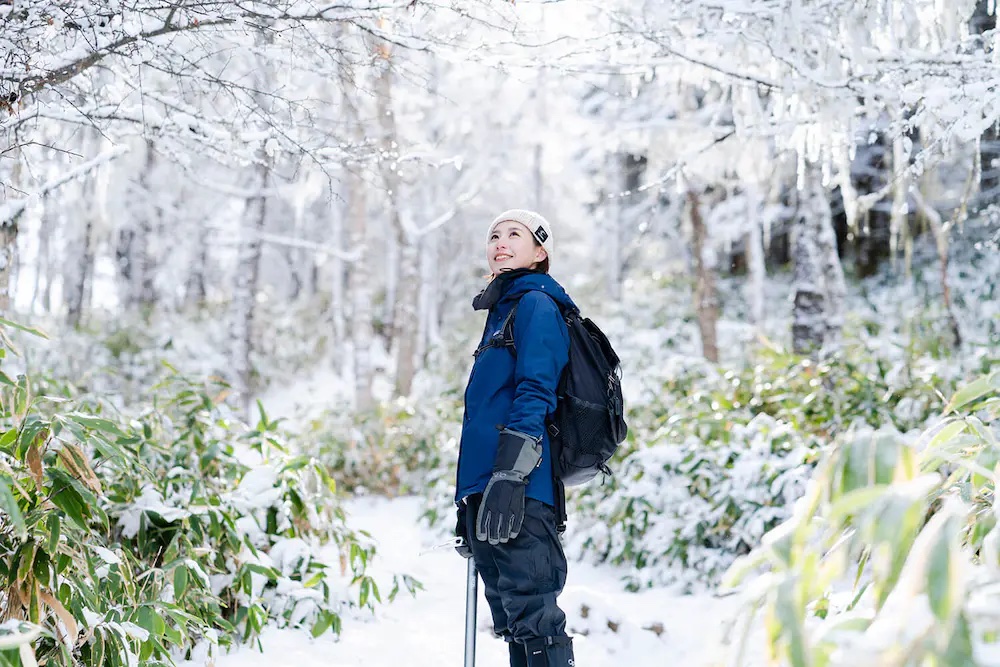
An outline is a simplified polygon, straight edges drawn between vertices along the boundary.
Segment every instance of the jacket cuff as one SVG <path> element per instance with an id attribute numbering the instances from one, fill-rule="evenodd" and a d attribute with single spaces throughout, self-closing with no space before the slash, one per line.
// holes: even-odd
<path id="1" fill-rule="evenodd" d="M 524 433 L 504 428 L 500 432 L 497 455 L 495 460 L 493 472 L 511 472 L 525 479 L 540 463 L 542 452 L 541 438 L 536 438 Z"/>

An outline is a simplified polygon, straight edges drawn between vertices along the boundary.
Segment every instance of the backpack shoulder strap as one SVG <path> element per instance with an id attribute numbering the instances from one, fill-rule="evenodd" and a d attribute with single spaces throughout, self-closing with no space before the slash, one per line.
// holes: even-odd
<path id="1" fill-rule="evenodd" d="M 513 319 L 517 309 L 517 305 L 516 301 L 505 318 L 499 331 L 493 335 L 474 352 L 474 357 L 478 358 L 481 353 L 487 349 L 494 347 L 507 347 L 511 349 L 512 354 L 516 354 L 513 330 Z"/>
<path id="2" fill-rule="evenodd" d="M 516 355 L 516 347 L 514 335 L 514 320 L 519 303 L 519 300 L 514 304 L 504 320 L 499 335 L 493 337 L 489 342 L 487 346 L 491 347 L 496 346 L 509 348 L 512 354 Z M 553 301 L 567 323 L 574 317 L 579 318 L 579 311 L 574 310 L 564 311 L 563 307 L 553 299 Z"/>
<path id="3" fill-rule="evenodd" d="M 514 318 L 520 301 L 515 302 L 505 319 L 501 328 L 502 346 L 510 348 L 511 352 L 516 355 L 516 347 L 514 337 Z"/>

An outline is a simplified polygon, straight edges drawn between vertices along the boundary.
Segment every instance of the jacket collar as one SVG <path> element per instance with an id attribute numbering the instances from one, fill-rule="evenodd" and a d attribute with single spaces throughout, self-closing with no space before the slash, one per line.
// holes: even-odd
<path id="1" fill-rule="evenodd" d="M 516 270 L 501 273 L 492 280 L 473 300 L 472 306 L 476 310 L 489 310 L 500 301 L 501 297 L 506 293 L 510 286 L 519 276 L 539 273 L 531 269 L 514 269 Z"/>

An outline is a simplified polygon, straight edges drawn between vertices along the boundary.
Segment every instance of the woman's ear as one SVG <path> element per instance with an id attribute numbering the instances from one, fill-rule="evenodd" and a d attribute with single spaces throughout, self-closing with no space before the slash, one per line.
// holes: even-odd
<path id="1" fill-rule="evenodd" d="M 535 262 L 538 263 L 542 261 L 547 258 L 547 251 L 541 246 L 536 247 Z"/>

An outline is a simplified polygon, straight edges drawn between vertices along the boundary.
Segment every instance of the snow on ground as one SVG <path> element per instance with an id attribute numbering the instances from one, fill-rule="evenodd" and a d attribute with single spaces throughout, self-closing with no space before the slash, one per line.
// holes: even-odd
<path id="1" fill-rule="evenodd" d="M 464 659 L 464 635 L 466 562 L 450 548 L 434 549 L 425 542 L 419 521 L 420 501 L 416 497 L 389 499 L 369 497 L 351 500 L 347 506 L 352 527 L 369 530 L 377 542 L 378 554 L 370 569 L 385 594 L 390 587 L 393 573 L 408 573 L 421 581 L 425 589 L 412 598 L 403 591 L 393 603 L 381 605 L 374 615 L 367 613 L 344 620 L 341 638 L 326 636 L 313 640 L 307 631 L 270 629 L 262 637 L 263 652 L 247 646 L 215 660 L 215 667 L 276 667 L 283 664 L 298 667 L 460 667 Z M 570 633 L 576 635 L 574 645 L 579 667 L 662 667 L 676 665 L 703 667 L 728 664 L 726 639 L 741 603 L 737 596 L 718 598 L 709 594 L 682 596 L 655 589 L 636 593 L 623 592 L 614 570 L 570 562 L 569 580 L 560 602 L 567 614 Z M 505 667 L 508 663 L 506 645 L 492 637 L 490 616 L 480 587 L 476 667 Z M 663 628 L 659 636 L 649 628 L 659 625 Z M 745 660 L 735 663 L 742 667 L 753 663 Z"/>

